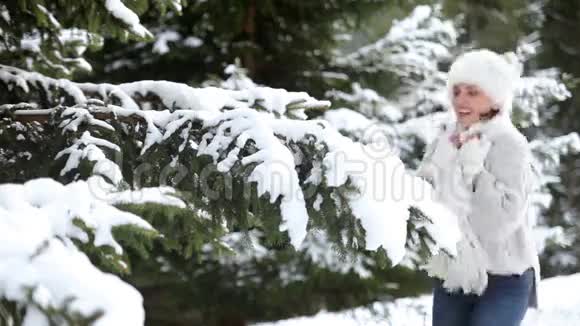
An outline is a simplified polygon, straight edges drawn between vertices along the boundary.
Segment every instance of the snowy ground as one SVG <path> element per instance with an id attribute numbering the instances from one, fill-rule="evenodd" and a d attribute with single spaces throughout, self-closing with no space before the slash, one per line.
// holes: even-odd
<path id="1" fill-rule="evenodd" d="M 327 312 L 323 311 L 314 316 L 296 318 L 270 323 L 255 324 L 255 326 L 315 326 L 322 325 L 345 326 L 431 326 L 431 320 L 430 312 L 432 299 L 429 294 L 415 298 L 403 298 L 390 303 L 384 303 L 378 302 L 373 305 L 373 309 L 379 313 L 373 314 L 368 308 L 357 308 L 341 312 Z M 537 326 L 565 326 L 580 325 L 580 273 L 566 276 L 562 276 L 546 279 L 540 283 L 539 294 L 540 313 Z M 385 313 L 389 313 L 389 317 L 385 317 Z"/>

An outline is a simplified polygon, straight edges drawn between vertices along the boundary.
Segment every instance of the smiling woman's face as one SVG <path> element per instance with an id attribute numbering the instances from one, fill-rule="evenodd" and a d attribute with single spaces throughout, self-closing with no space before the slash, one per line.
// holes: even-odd
<path id="1" fill-rule="evenodd" d="M 488 113 L 491 111 L 493 103 L 490 97 L 480 88 L 476 85 L 464 83 L 458 83 L 453 86 L 453 99 L 452 104 L 457 118 L 462 126 L 467 127 L 480 120 L 480 115 Z"/>

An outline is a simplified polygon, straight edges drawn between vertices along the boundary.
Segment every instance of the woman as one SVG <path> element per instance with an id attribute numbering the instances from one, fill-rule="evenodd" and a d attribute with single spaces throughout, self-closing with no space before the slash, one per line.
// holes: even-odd
<path id="1" fill-rule="evenodd" d="M 455 212 L 463 236 L 457 245 L 457 254 L 453 257 L 442 251 L 432 257 L 424 267 L 435 282 L 433 293 L 433 326 L 516 326 L 521 324 L 529 307 L 537 308 L 537 282 L 539 278 L 539 259 L 526 213 L 535 180 L 528 141 L 511 122 L 511 109 L 514 89 L 522 69 L 516 64 L 515 55 L 503 56 L 488 50 L 473 50 L 458 57 L 450 68 L 447 85 L 453 109 L 452 119 L 444 123 L 436 139 L 428 145 L 417 174 L 429 180 L 434 187 L 436 198 Z"/>

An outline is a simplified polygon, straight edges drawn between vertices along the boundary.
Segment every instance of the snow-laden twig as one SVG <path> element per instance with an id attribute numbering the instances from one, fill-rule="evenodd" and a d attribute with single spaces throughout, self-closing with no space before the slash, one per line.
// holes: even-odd
<path id="1" fill-rule="evenodd" d="M 121 0 L 106 0 L 105 7 L 112 15 L 120 20 L 126 24 L 130 29 L 134 33 L 140 37 L 144 38 L 147 37 L 153 37 L 153 35 L 141 24 L 138 16 L 130 9 L 125 6 Z"/>

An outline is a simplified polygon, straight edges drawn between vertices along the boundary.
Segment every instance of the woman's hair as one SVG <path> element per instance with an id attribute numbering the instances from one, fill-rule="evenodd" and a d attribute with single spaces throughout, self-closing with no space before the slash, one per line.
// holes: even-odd
<path id="1" fill-rule="evenodd" d="M 492 107 L 491 110 L 486 113 L 480 115 L 480 119 L 483 120 L 489 120 L 496 116 L 500 111 L 500 109 L 496 107 Z"/>

